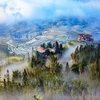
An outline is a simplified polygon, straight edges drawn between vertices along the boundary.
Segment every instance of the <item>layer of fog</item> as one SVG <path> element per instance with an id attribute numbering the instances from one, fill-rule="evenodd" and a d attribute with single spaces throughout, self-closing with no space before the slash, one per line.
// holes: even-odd
<path id="1" fill-rule="evenodd" d="M 38 90 L 34 91 L 29 91 L 21 93 L 16 92 L 12 93 L 8 92 L 10 93 L 0 94 L 0 100 L 34 100 L 34 98 L 33 98 L 36 94 L 41 96 L 42 98 L 42 100 L 83 100 L 82 96 L 72 96 L 72 97 L 66 94 L 67 95 L 59 94 L 52 93 L 49 91 L 46 93 L 39 92 Z M 27 63 L 23 62 L 24 63 L 16 63 L 6 67 L 2 70 L 4 72 L 1 74 L 6 74 L 6 73 L 7 68 L 10 72 L 10 76 L 12 73 L 12 71 L 17 70 L 23 71 L 24 69 L 25 67 L 26 69 Z M 61 59 L 59 59 L 59 62 L 63 64 L 64 66 L 62 67 L 65 67 L 64 63 L 65 65 L 65 61 L 66 62 L 68 61 L 71 67 L 71 60 L 70 55 L 73 51 L 74 52 L 75 49 L 78 45 L 74 46 L 71 47 L 67 49 L 69 50 L 66 50 Z M 92 98 L 94 100 L 96 100 L 98 97 L 98 100 L 99 100 L 100 96 L 100 92 L 96 93 L 98 94 L 93 93 L 93 95 L 89 94 L 88 94 L 87 98 L 90 100 Z M 74 74 L 72 73 L 70 73 L 68 77 L 67 75 L 65 79 L 65 76 L 63 80 L 68 82 L 68 78 L 70 80 L 74 78 L 74 77 L 78 77 Z"/>
<path id="2" fill-rule="evenodd" d="M 83 97 L 81 95 L 73 96 L 75 95 L 70 96 L 66 94 L 67 95 L 59 94 L 54 94 L 49 92 L 49 91 L 46 93 L 35 92 L 29 91 L 31 92 L 21 93 L 17 93 L 17 92 L 10 94 L 11 93 L 7 93 L 0 95 L 0 100 L 36 100 L 34 99 L 34 95 L 36 95 L 41 96 L 41 100 L 83 100 Z M 96 95 L 93 91 L 92 94 L 88 94 L 87 96 L 87 94 L 85 95 L 86 97 L 85 96 L 86 100 L 99 100 L 100 98 L 100 92 L 96 93 Z"/>
<path id="3" fill-rule="evenodd" d="M 64 70 L 65 70 L 66 63 L 68 62 L 69 63 L 69 67 L 71 67 L 72 64 L 71 55 L 75 50 L 77 46 L 80 46 L 78 45 L 73 45 L 75 46 L 71 46 L 67 49 L 66 50 L 63 54 L 61 58 L 58 60 L 63 66 Z"/>
<path id="4" fill-rule="evenodd" d="M 1 80 L 4 80 L 2 79 L 6 78 L 7 72 L 8 69 L 9 71 L 10 78 L 11 80 L 12 76 L 13 71 L 19 70 L 17 71 L 23 72 L 24 69 L 27 68 L 28 64 L 27 62 L 19 62 L 17 63 L 11 64 L 6 66 L 2 66 L 1 69 L 1 74 L 0 72 L 1 76 Z"/>

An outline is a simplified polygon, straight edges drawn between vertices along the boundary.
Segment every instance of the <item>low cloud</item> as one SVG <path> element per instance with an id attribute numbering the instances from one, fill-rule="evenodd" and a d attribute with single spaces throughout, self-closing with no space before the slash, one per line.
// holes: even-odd
<path id="1" fill-rule="evenodd" d="M 98 17 L 99 19 L 100 15 L 100 5 L 99 7 L 100 1 L 98 0 L 0 0 L 0 24 L 4 23 L 8 24 L 6 23 L 15 23 L 17 21 L 26 20 L 43 19 L 52 19 L 56 18 L 60 16 L 71 16 L 86 17 L 84 18 L 91 17 Z"/>

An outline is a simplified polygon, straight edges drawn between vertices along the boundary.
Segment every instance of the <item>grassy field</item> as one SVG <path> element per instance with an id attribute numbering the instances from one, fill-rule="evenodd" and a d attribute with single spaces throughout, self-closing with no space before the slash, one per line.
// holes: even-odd
<path id="1" fill-rule="evenodd" d="M 20 56 L 11 56 L 6 59 L 11 63 L 15 62 L 19 62 L 23 60 L 24 59 Z"/>
<path id="2" fill-rule="evenodd" d="M 74 40 L 70 42 L 68 42 L 64 44 L 63 45 L 64 48 L 69 48 L 74 45 L 79 43 L 75 40 Z"/>

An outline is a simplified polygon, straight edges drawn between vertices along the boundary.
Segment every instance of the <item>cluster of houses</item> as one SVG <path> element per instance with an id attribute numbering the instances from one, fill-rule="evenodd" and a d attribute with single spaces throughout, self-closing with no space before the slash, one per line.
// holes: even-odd
<path id="1" fill-rule="evenodd" d="M 80 34 L 79 35 L 78 41 L 81 42 L 93 42 L 95 40 L 93 39 L 91 34 L 82 34 L 84 33 Z"/>
<path id="2" fill-rule="evenodd" d="M 56 52 L 59 48 L 59 43 L 56 41 L 53 45 L 53 47 L 51 48 L 47 48 L 45 49 L 42 45 L 37 47 L 37 49 L 38 55 L 39 55 L 44 58 L 47 58 L 48 55 L 50 55 L 50 53 L 56 53 Z"/>

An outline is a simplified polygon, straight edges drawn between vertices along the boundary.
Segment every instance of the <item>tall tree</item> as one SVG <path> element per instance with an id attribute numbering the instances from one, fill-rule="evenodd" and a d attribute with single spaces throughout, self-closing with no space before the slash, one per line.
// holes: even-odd
<path id="1" fill-rule="evenodd" d="M 6 84 L 7 86 L 5 78 L 3 81 L 4 87 L 6 90 Z"/>
<path id="2" fill-rule="evenodd" d="M 8 79 L 10 79 L 9 74 L 9 70 L 7 70 L 7 84 L 9 85 L 10 80 Z"/>
<path id="3" fill-rule="evenodd" d="M 66 64 L 65 71 L 68 72 L 70 71 L 69 65 L 68 61 Z"/>
<path id="4" fill-rule="evenodd" d="M 28 79 L 26 70 L 24 68 L 23 77 L 23 84 L 26 86 L 28 82 Z"/>

